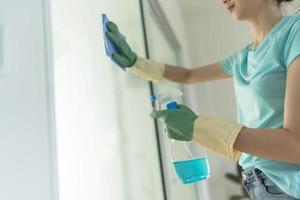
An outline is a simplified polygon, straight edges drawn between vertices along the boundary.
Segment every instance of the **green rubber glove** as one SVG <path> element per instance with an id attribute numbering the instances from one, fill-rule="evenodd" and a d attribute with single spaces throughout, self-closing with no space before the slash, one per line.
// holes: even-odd
<path id="1" fill-rule="evenodd" d="M 179 104 L 179 109 L 171 110 L 152 111 L 151 116 L 154 118 L 162 118 L 164 121 L 166 125 L 168 134 L 168 137 L 172 139 L 184 141 L 189 141 L 193 139 L 194 126 L 194 122 L 198 116 L 189 108 L 185 105 Z"/>
<path id="2" fill-rule="evenodd" d="M 131 49 L 126 41 L 120 37 L 120 34 L 118 28 L 116 24 L 110 21 L 107 25 L 108 31 L 106 32 L 106 36 L 115 44 L 118 50 L 118 53 L 114 53 L 112 56 L 112 59 L 116 62 L 122 67 L 125 68 L 133 66 L 135 64 L 137 60 L 137 56 Z"/>

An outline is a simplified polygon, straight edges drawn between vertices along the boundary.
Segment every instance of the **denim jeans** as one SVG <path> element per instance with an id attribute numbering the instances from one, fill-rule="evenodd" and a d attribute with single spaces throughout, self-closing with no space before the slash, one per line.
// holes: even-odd
<path id="1" fill-rule="evenodd" d="M 249 195 L 252 200 L 295 200 L 297 199 L 290 196 L 285 193 L 276 185 L 260 170 L 256 168 L 251 168 L 253 169 L 246 170 L 242 172 L 242 176 L 243 180 L 242 184 L 243 186 L 247 191 Z"/>

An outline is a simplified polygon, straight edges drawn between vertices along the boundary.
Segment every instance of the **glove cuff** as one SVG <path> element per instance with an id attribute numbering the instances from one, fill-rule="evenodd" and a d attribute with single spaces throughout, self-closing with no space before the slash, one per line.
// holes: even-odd
<path id="1" fill-rule="evenodd" d="M 194 129 L 193 138 L 196 142 L 217 153 L 223 156 L 229 160 L 235 161 L 240 157 L 241 153 L 240 151 L 234 149 L 233 146 L 238 135 L 241 130 L 244 126 L 244 125 L 233 122 L 216 117 L 198 117 L 195 121 L 194 125 Z"/>
<path id="2" fill-rule="evenodd" d="M 154 82 L 160 82 L 163 77 L 163 76 L 165 69 L 165 64 L 160 63 L 147 59 L 139 57 L 137 57 L 137 60 L 134 65 L 126 69 L 147 80 Z"/>

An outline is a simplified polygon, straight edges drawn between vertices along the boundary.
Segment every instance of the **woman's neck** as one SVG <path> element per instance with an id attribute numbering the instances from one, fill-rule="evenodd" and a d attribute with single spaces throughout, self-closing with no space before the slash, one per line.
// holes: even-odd
<path id="1" fill-rule="evenodd" d="M 268 7 L 255 14 L 254 18 L 248 19 L 249 24 L 250 22 L 250 27 L 252 31 L 253 39 L 254 45 L 253 43 L 253 48 L 258 46 L 259 44 L 272 29 L 275 25 L 283 16 L 279 8 L 275 7 Z"/>

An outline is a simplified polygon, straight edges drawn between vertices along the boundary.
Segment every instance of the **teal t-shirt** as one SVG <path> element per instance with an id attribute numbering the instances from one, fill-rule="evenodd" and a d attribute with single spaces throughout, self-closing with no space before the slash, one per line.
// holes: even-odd
<path id="1" fill-rule="evenodd" d="M 279 20 L 268 34 L 260 43 L 258 47 L 253 50 L 250 48 L 253 43 L 249 44 L 244 48 L 226 57 L 219 62 L 221 68 L 227 73 L 233 77 L 235 92 L 237 103 L 237 114 L 238 122 L 250 128 L 283 128 L 284 114 L 284 105 L 286 84 L 287 70 L 294 59 L 300 55 L 300 14 L 290 16 L 285 16 Z M 238 163 L 245 169 L 256 167 L 262 171 L 284 191 L 291 196 L 296 198 L 300 198 L 300 165 L 265 159 L 260 157 L 244 153 L 243 152 Z"/>

